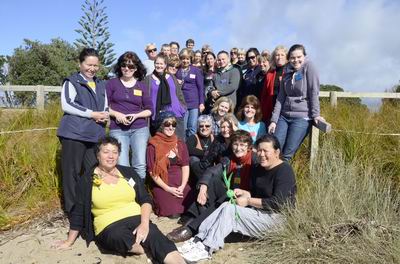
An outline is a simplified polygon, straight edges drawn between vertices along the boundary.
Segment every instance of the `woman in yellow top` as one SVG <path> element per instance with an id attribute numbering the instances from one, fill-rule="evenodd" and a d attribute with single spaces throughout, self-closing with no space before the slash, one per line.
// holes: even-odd
<path id="1" fill-rule="evenodd" d="M 140 254 L 144 252 L 143 247 L 148 249 L 156 263 L 186 263 L 178 253 L 175 244 L 165 237 L 157 227 L 149 220 L 152 209 L 151 198 L 147 192 L 140 178 L 132 168 L 117 165 L 119 155 L 121 147 L 118 141 L 111 137 L 104 137 L 97 145 L 97 153 L 98 165 L 88 174 L 81 178 L 77 185 L 76 196 L 76 201 L 70 216 L 70 231 L 66 240 L 56 242 L 55 246 L 59 249 L 64 249 L 72 246 L 80 233 L 86 238 L 87 245 L 94 239 L 100 247 L 110 251 L 115 251 L 123 255 L 130 253 Z"/>

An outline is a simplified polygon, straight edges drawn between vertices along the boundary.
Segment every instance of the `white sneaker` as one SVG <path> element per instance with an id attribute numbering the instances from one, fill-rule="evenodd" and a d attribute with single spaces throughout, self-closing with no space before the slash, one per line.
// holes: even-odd
<path id="1" fill-rule="evenodd" d="M 205 246 L 201 242 L 197 242 L 193 248 L 189 251 L 185 253 L 182 254 L 182 256 L 187 262 L 192 263 L 190 262 L 195 262 L 206 259 L 211 259 L 211 257 L 210 253 L 206 250 Z"/>
<path id="2" fill-rule="evenodd" d="M 183 243 L 183 245 L 179 247 L 177 247 L 178 251 L 178 252 L 183 253 L 185 253 L 191 251 L 196 245 L 196 243 L 194 241 L 194 237 L 191 238 Z"/>

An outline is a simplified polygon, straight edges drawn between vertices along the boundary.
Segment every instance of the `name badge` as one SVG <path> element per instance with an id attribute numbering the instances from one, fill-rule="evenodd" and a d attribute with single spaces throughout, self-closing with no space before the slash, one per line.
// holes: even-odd
<path id="1" fill-rule="evenodd" d="M 142 91 L 140 90 L 134 89 L 133 92 L 135 96 L 142 96 Z"/>
<path id="2" fill-rule="evenodd" d="M 295 73 L 295 81 L 298 81 L 303 79 L 303 75 L 301 73 L 297 73 L 296 75 Z"/>
<path id="3" fill-rule="evenodd" d="M 196 75 L 194 74 L 190 74 L 189 77 L 191 79 L 195 79 L 196 77 Z"/>
<path id="4" fill-rule="evenodd" d="M 133 188 L 135 186 L 135 182 L 131 177 L 128 182 L 129 185 Z"/>

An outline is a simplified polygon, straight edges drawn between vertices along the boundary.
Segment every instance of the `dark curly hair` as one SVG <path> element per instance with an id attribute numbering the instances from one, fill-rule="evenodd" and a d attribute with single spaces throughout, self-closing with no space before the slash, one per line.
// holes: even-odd
<path id="1" fill-rule="evenodd" d="M 136 72 L 135 70 L 134 77 L 139 81 L 143 80 L 147 72 L 146 69 L 140 59 L 135 52 L 129 51 L 127 51 L 119 57 L 117 62 L 115 66 L 114 67 L 114 71 L 117 76 L 120 77 L 123 75 L 121 69 L 122 64 L 124 64 L 130 62 L 136 67 Z"/>
<path id="2" fill-rule="evenodd" d="M 109 136 L 106 136 L 102 138 L 97 142 L 95 149 L 96 157 L 100 150 L 101 146 L 103 146 L 109 144 L 110 144 L 117 147 L 120 154 L 121 150 L 121 145 L 117 139 L 113 137 Z"/>
<path id="3" fill-rule="evenodd" d="M 250 146 L 253 144 L 253 141 L 251 136 L 250 133 L 244 130 L 238 130 L 234 132 L 233 133 L 230 138 L 230 144 L 233 144 L 234 142 L 238 142 L 247 143 L 249 147 Z"/>

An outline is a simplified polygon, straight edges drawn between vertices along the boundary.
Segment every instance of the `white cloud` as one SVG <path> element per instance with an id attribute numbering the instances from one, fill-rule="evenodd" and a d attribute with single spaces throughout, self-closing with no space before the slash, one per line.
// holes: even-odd
<path id="1" fill-rule="evenodd" d="M 398 56 L 398 50 L 400 46 L 400 37 L 397 28 L 400 23 L 400 2 L 377 0 L 364 1 L 360 0 L 350 1 L 341 0 L 337 1 L 306 1 L 288 0 L 284 2 L 275 0 L 271 1 L 256 0 L 244 1 L 235 0 L 231 2 L 231 8 L 225 17 L 230 31 L 229 44 L 233 46 L 248 47 L 255 46 L 261 49 L 268 48 L 272 50 L 277 44 L 284 44 L 288 47 L 295 43 L 301 43 L 305 45 L 310 57 L 319 68 L 321 83 L 338 85 L 350 91 L 382 91 L 398 83 L 400 76 L 400 56 Z"/>

